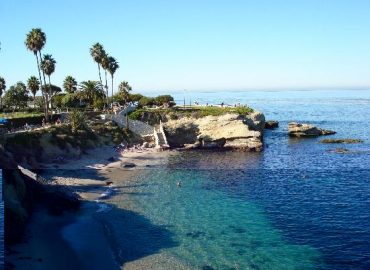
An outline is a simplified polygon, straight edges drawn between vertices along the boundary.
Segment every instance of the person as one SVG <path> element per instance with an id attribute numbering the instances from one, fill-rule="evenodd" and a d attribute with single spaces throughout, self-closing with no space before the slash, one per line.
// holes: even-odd
<path id="1" fill-rule="evenodd" d="M 181 187 L 182 185 L 181 181 L 178 181 L 177 183 L 177 187 Z"/>
<path id="2" fill-rule="evenodd" d="M 222 102 L 221 105 L 222 108 L 224 106 L 224 102 Z"/>
<path id="3" fill-rule="evenodd" d="M 42 121 L 42 127 L 45 127 L 45 118 L 43 118 Z"/>

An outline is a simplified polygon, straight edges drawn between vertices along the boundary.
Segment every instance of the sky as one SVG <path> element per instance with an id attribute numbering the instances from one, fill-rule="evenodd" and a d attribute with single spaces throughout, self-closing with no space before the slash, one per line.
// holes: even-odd
<path id="1" fill-rule="evenodd" d="M 34 56 L 24 45 L 26 34 L 33 28 L 41 28 L 47 36 L 47 42 L 42 52 L 52 54 L 57 62 L 55 72 L 51 77 L 52 83 L 61 86 L 66 75 L 71 75 L 79 81 L 98 80 L 98 69 L 88 50 L 95 42 L 100 42 L 108 53 L 117 59 L 120 66 L 115 75 L 115 85 L 124 80 L 129 82 L 136 92 L 157 91 L 162 92 L 212 90 L 327 89 L 345 89 L 370 88 L 370 1 L 366 0 L 229 0 L 108 0 L 104 1 L 90 0 L 63 0 L 58 1 L 26 0 L 0 0 L 0 40 L 1 44 L 0 59 L 0 75 L 6 79 L 8 87 L 18 81 L 25 81 L 32 75 L 37 75 L 37 68 Z"/>

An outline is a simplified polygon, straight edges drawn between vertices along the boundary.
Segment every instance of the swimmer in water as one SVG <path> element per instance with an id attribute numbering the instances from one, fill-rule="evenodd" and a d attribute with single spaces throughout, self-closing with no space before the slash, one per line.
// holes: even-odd
<path id="1" fill-rule="evenodd" d="M 178 187 L 181 187 L 182 184 L 181 181 L 178 181 L 177 184 Z"/>

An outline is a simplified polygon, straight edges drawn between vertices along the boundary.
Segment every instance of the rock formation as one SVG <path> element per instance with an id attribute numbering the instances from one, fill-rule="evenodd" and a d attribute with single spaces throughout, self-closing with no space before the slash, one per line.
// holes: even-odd
<path id="1" fill-rule="evenodd" d="M 315 126 L 307 124 L 302 124 L 294 122 L 290 122 L 288 125 L 288 132 L 289 136 L 294 137 L 315 137 L 323 135 L 329 135 L 334 134 L 337 132 L 331 130 L 327 130 L 315 127 Z"/>
<path id="2" fill-rule="evenodd" d="M 255 112 L 248 115 L 240 115 L 231 113 L 219 116 L 208 116 L 196 119 L 192 118 L 183 118 L 176 120 L 170 120 L 166 123 L 164 123 L 164 129 L 167 136 L 168 142 L 171 147 L 200 148 L 218 148 L 239 149 L 251 151 L 261 151 L 263 148 L 262 137 L 263 139 L 263 131 L 265 124 L 265 119 L 263 113 Z"/>

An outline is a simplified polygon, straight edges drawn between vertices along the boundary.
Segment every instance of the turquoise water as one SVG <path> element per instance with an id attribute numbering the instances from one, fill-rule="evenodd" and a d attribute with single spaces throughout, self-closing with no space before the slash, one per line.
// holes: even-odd
<path id="1" fill-rule="evenodd" d="M 143 173 L 140 191 L 147 194 L 144 199 L 142 196 L 133 199 L 135 205 L 134 210 L 145 215 L 150 221 L 159 226 L 166 226 L 174 235 L 173 240 L 179 244 L 169 251 L 179 259 L 194 267 L 200 268 L 206 266 L 210 266 L 217 269 L 314 269 L 321 262 L 320 253 L 308 245 L 297 245 L 286 242 L 280 231 L 274 227 L 264 214 L 264 210 L 255 203 L 234 196 L 230 196 L 224 192 L 206 187 L 209 176 L 207 172 L 192 170 L 178 170 L 174 172 L 165 170 L 158 170 L 154 172 Z M 176 183 L 180 178 L 183 184 L 181 188 L 177 187 Z M 120 205 L 125 208 L 128 201 L 121 201 Z M 157 241 L 154 236 L 152 241 Z"/>
<path id="2" fill-rule="evenodd" d="M 168 166 L 141 171 L 132 184 L 118 187 L 118 193 L 111 201 L 121 209 L 130 209 L 128 213 L 114 212 L 111 217 L 119 215 L 121 219 L 115 219 L 111 225 L 116 237 L 115 246 L 120 252 L 121 262 L 133 261 L 154 254 L 168 254 L 194 269 L 370 269 L 370 143 L 369 139 L 370 91 L 268 91 L 262 92 L 245 92 L 197 93 L 191 98 L 202 103 L 245 103 L 264 112 L 267 118 L 280 121 L 280 127 L 276 130 L 266 132 L 265 139 L 266 149 L 261 153 L 217 152 L 182 152 L 170 158 Z M 287 138 L 287 125 L 289 121 L 309 122 L 338 132 L 333 138 L 356 138 L 365 140 L 364 144 L 348 145 L 332 145 L 319 143 L 320 138 L 300 140 Z M 339 154 L 331 151 L 337 147 L 344 147 L 350 150 L 349 154 Z M 178 181 L 182 183 L 181 187 L 176 186 Z"/>

